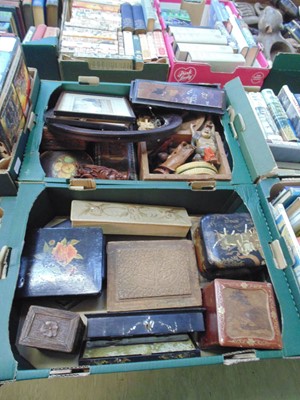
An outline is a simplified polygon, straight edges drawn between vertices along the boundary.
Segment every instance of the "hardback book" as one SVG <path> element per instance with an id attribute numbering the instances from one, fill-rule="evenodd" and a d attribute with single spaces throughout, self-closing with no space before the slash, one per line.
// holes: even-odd
<path id="1" fill-rule="evenodd" d="M 46 11 L 46 0 L 32 0 L 32 5 L 34 24 L 37 28 L 39 24 L 46 24 L 46 19 L 45 15 Z"/>
<path id="2" fill-rule="evenodd" d="M 190 229 L 191 222 L 186 209 L 179 207 L 173 207 L 112 202 L 73 200 L 71 204 L 71 214 L 70 218 L 74 227 L 79 226 L 100 226 L 105 234 L 163 236 L 185 237 Z"/>
<path id="3" fill-rule="evenodd" d="M 129 56 L 134 57 L 135 54 L 133 42 L 133 33 L 130 31 L 123 31 L 123 35 L 124 47 L 125 55 Z"/>
<path id="4" fill-rule="evenodd" d="M 5 11 L 9 11 L 13 13 L 14 19 L 20 40 L 24 40 L 23 39 L 26 33 L 26 29 L 23 17 L 21 6 L 21 1 L 19 0 L 1 0 L 0 3 L 0 10 Z"/>
<path id="5" fill-rule="evenodd" d="M 168 56 L 168 55 L 162 31 L 153 31 L 152 35 L 153 37 L 154 44 L 156 51 L 156 52 L 158 59 L 167 58 Z"/>
<path id="6" fill-rule="evenodd" d="M 296 235 L 299 233 L 300 229 L 300 197 L 298 197 L 287 207 L 286 212 L 289 219 L 292 227 Z"/>
<path id="7" fill-rule="evenodd" d="M 133 42 L 134 52 L 134 69 L 137 70 L 143 70 L 144 66 L 144 61 L 143 56 L 142 49 L 139 36 L 135 34 L 133 34 L 132 38 Z"/>
<path id="8" fill-rule="evenodd" d="M 138 35 L 140 42 L 141 50 L 144 63 L 152 61 L 151 58 L 151 52 L 149 47 L 149 43 L 147 39 L 147 35 L 145 34 L 140 34 Z"/>
<path id="9" fill-rule="evenodd" d="M 221 44 L 225 45 L 228 43 L 226 35 L 223 35 L 219 29 L 202 27 L 195 27 L 193 26 L 189 27 L 173 26 L 169 26 L 168 30 L 170 34 L 174 37 L 174 45 L 175 47 L 177 42 L 194 43 Z"/>
<path id="10" fill-rule="evenodd" d="M 268 142 L 282 142 L 283 140 L 282 136 L 281 136 L 273 118 L 267 105 L 261 93 L 259 92 L 248 92 L 247 94 L 251 106 L 258 122 L 265 137 Z"/>
<path id="11" fill-rule="evenodd" d="M 298 197 L 300 196 L 300 186 L 284 186 L 280 191 L 276 197 L 271 201 L 272 205 L 281 204 L 286 208 Z"/>
<path id="12" fill-rule="evenodd" d="M 102 289 L 102 281 L 105 258 L 103 251 L 103 234 L 101 228 L 71 228 L 67 229 L 53 228 L 41 228 L 27 233 L 21 260 L 20 270 L 17 287 L 17 295 L 22 298 L 27 297 L 75 296 L 95 295 L 99 295 Z"/>
<path id="13" fill-rule="evenodd" d="M 123 363 L 145 361 L 157 360 L 180 359 L 200 356 L 200 351 L 199 347 L 191 335 L 184 334 L 180 335 L 173 335 L 127 338 L 113 338 L 109 340 L 104 340 L 86 341 L 79 357 L 79 365 L 91 365 Z"/>
<path id="14" fill-rule="evenodd" d="M 134 22 L 133 17 L 132 6 L 130 3 L 126 2 L 121 4 L 120 9 L 122 21 L 122 31 L 129 31 L 133 32 L 134 30 Z"/>
<path id="15" fill-rule="evenodd" d="M 294 95 L 288 86 L 289 85 L 283 85 L 279 92 L 277 96 L 284 108 L 288 117 L 291 122 L 294 129 L 296 133 L 297 137 L 300 137 L 300 106 L 297 101 Z"/>
<path id="16" fill-rule="evenodd" d="M 206 53 L 224 53 L 233 54 L 233 51 L 234 52 L 232 47 L 228 45 L 215 45 L 205 44 L 189 43 L 185 43 L 177 42 L 176 44 L 176 48 L 174 53 L 177 60 L 182 61 L 186 61 L 188 58 L 190 53 L 190 58 L 193 59 L 197 54 Z"/>
<path id="17" fill-rule="evenodd" d="M 46 22 L 47 26 L 52 27 L 58 27 L 59 21 L 59 0 L 46 0 L 46 6 L 45 4 L 46 9 L 44 10 L 46 10 L 45 15 L 46 13 Z"/>
<path id="18" fill-rule="evenodd" d="M 203 309 L 199 308 L 184 308 L 176 310 L 150 310 L 138 312 L 125 313 L 112 313 L 90 314 L 85 314 L 87 321 L 87 328 L 86 337 L 91 340 L 113 337 L 126 337 L 139 336 L 176 334 L 198 332 L 204 332 Z"/>
<path id="19" fill-rule="evenodd" d="M 262 248 L 254 225 L 250 214 L 246 213 L 234 213 L 230 214 L 209 214 L 200 218 L 199 227 L 199 231 L 194 232 L 194 239 L 199 268 L 201 273 L 208 279 L 221 278 L 228 278 L 253 277 L 262 271 L 265 266 L 265 261 Z"/>
<path id="20" fill-rule="evenodd" d="M 148 42 L 148 49 L 149 47 L 151 61 L 157 61 L 158 58 L 156 49 L 153 36 L 153 32 L 151 31 L 146 33 L 146 37 Z"/>
<path id="21" fill-rule="evenodd" d="M 238 45 L 239 53 L 243 55 L 246 59 L 249 46 L 246 39 L 245 38 L 239 25 L 237 22 L 237 18 L 232 12 L 229 6 L 225 6 L 227 11 L 229 15 L 229 19 L 231 27 L 230 33 L 236 41 Z"/>
<path id="22" fill-rule="evenodd" d="M 132 9 L 134 25 L 134 32 L 135 34 L 139 34 L 146 33 L 147 29 L 145 21 L 142 5 L 137 3 L 132 5 Z"/>
<path id="23" fill-rule="evenodd" d="M 74 312 L 47 307 L 32 305 L 28 311 L 22 328 L 18 343 L 20 345 L 53 351 L 68 353 L 74 353 L 78 348 L 82 341 L 84 332 L 84 325 L 80 315 Z"/>
<path id="24" fill-rule="evenodd" d="M 44 34 L 43 38 L 54 37 L 59 37 L 60 29 L 57 27 L 51 26 L 47 26 L 46 30 Z"/>
<path id="25" fill-rule="evenodd" d="M 156 19 L 157 19 L 155 7 L 153 4 L 152 0 L 141 0 L 141 3 L 143 11 L 146 27 L 147 32 L 151 32 L 154 30 L 155 24 Z"/>
<path id="26" fill-rule="evenodd" d="M 33 13 L 32 6 L 32 0 L 22 0 L 21 5 L 22 5 L 22 9 L 26 30 L 27 32 L 29 28 L 34 25 Z"/>
<path id="27" fill-rule="evenodd" d="M 273 287 L 270 283 L 264 282 L 223 279 L 216 279 L 203 288 L 203 302 L 206 309 L 205 324 L 206 328 L 205 332 L 200 338 L 200 346 L 203 348 L 213 348 L 230 347 L 260 349 L 282 349 L 282 343 L 280 326 Z"/>
<path id="28" fill-rule="evenodd" d="M 31 40 L 33 41 L 42 39 L 43 38 L 47 28 L 47 25 L 45 24 L 40 24 L 36 26 L 36 29 L 33 35 Z"/>
<path id="29" fill-rule="evenodd" d="M 294 231 L 291 225 L 285 209 L 284 204 L 278 203 L 273 206 L 271 210 L 272 210 L 277 227 L 280 234 L 284 239 L 289 252 L 291 257 L 293 261 L 293 265 L 292 267 L 297 281 L 300 285 L 300 246 L 297 239 Z"/>
<path id="30" fill-rule="evenodd" d="M 239 67 L 245 66 L 246 62 L 244 56 L 241 54 L 237 53 L 215 52 L 211 52 L 199 51 L 191 49 L 191 50 L 188 54 L 187 58 L 187 62 L 196 62 L 205 63 L 210 65 L 212 71 L 219 72 L 225 72 L 232 73 Z"/>
<path id="31" fill-rule="evenodd" d="M 32 26 L 30 26 L 26 33 L 26 34 L 22 42 L 22 45 L 30 42 L 31 41 L 34 34 L 36 30 L 36 28 L 33 24 Z"/>
<path id="32" fill-rule="evenodd" d="M 210 9 L 209 20 L 209 26 L 213 28 L 214 28 L 216 22 L 219 21 L 226 27 L 230 30 L 229 25 L 230 25 L 229 18 L 229 14 L 226 8 L 224 3 L 223 3 L 218 0 L 211 0 L 210 6 L 209 11 Z"/>
<path id="33" fill-rule="evenodd" d="M 160 240 L 145 240 L 108 242 L 107 247 L 107 312 L 114 312 L 157 309 L 167 309 L 187 307 L 198 307 L 202 305 L 202 301 L 200 285 L 200 278 L 197 265 L 194 247 L 192 241 L 187 239 Z"/>
<path id="34" fill-rule="evenodd" d="M 245 57 L 247 66 L 252 66 L 255 62 L 259 52 L 259 47 L 254 39 L 254 38 L 246 22 L 241 18 L 236 18 L 236 21 L 243 35 L 246 40 L 248 46 L 248 50 L 246 55 Z"/>

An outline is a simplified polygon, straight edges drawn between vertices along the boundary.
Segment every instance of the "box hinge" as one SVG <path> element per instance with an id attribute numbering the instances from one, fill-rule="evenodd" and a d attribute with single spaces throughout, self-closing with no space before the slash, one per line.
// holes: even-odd
<path id="1" fill-rule="evenodd" d="M 250 349 L 248 350 L 244 350 L 228 353 L 223 355 L 224 359 L 224 365 L 234 365 L 243 362 L 255 361 L 259 361 L 259 358 L 258 358 L 254 349 Z"/>
<path id="2" fill-rule="evenodd" d="M 216 186 L 216 182 L 214 181 L 191 181 L 193 182 L 189 182 L 189 187 L 190 185 L 191 190 L 198 191 L 208 191 L 215 190 Z"/>
<path id="3" fill-rule="evenodd" d="M 10 248 L 6 245 L 2 247 L 0 251 L 0 278 L 1 280 L 6 278 L 7 276 L 9 259 L 11 248 Z"/>
<path id="4" fill-rule="evenodd" d="M 238 135 L 246 130 L 246 126 L 243 118 L 241 114 L 239 113 L 237 114 L 232 106 L 227 107 L 227 111 L 229 115 L 229 125 L 232 131 L 233 135 L 235 139 L 238 139 Z"/>
<path id="5" fill-rule="evenodd" d="M 82 191 L 87 190 L 95 190 L 96 188 L 96 183 L 94 179 L 70 179 L 69 188 L 69 189 L 74 190 Z"/>
<path id="6" fill-rule="evenodd" d="M 78 82 L 79 84 L 94 85 L 96 86 L 99 85 L 100 81 L 99 77 L 93 76 L 78 76 Z"/>
<path id="7" fill-rule="evenodd" d="M 276 240 L 275 240 L 269 244 L 273 255 L 273 259 L 276 267 L 278 269 L 284 269 L 288 267 L 286 260 L 279 241 L 277 238 Z"/>
<path id="8" fill-rule="evenodd" d="M 90 367 L 86 366 L 81 366 L 83 367 L 79 367 L 63 368 L 51 369 L 49 377 L 50 378 L 63 377 L 61 378 L 69 377 L 73 377 L 88 376 L 90 373 Z"/>

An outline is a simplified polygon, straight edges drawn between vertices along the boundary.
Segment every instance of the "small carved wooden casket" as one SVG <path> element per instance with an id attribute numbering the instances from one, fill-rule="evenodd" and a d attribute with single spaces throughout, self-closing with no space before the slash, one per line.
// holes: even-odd
<path id="1" fill-rule="evenodd" d="M 222 279 L 216 279 L 203 289 L 203 304 L 206 309 L 205 320 L 205 324 L 206 330 L 200 341 L 202 348 L 206 348 L 222 346 L 227 347 L 272 349 L 282 349 L 282 342 L 280 328 L 272 284 L 265 282 L 245 281 Z"/>
<path id="2" fill-rule="evenodd" d="M 200 218 L 199 229 L 195 231 L 196 238 L 194 240 L 199 268 L 202 275 L 211 280 L 215 278 L 222 278 L 235 279 L 239 278 L 252 280 L 253 276 L 264 269 L 265 263 L 263 252 L 257 233 L 250 214 L 246 213 L 235 213 L 231 214 L 210 214 Z"/>
<path id="3" fill-rule="evenodd" d="M 72 353 L 76 350 L 82 339 L 84 331 L 84 325 L 79 315 L 74 312 L 38 306 L 31 306 L 26 316 L 19 340 L 19 344 L 40 349 L 43 349 L 68 353 Z"/>

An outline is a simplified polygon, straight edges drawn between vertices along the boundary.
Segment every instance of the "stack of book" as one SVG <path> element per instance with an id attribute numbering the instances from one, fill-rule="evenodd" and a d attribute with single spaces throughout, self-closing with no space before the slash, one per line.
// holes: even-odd
<path id="1" fill-rule="evenodd" d="M 300 283 L 300 186 L 285 186 L 273 200 L 271 206 L 277 227 L 280 234 L 284 239 L 293 261 L 293 270 L 299 285 Z"/>
<path id="2" fill-rule="evenodd" d="M 259 48 L 254 39 L 247 25 L 230 3 L 226 5 L 218 0 L 212 0 L 208 8 L 206 21 L 200 26 L 192 26 L 187 23 L 183 26 L 182 22 L 179 23 L 175 20 L 167 22 L 167 29 L 172 38 L 175 57 L 178 61 L 197 62 L 204 62 L 210 64 L 213 71 L 226 72 L 233 72 L 238 66 L 254 66 L 259 50 Z M 164 15 L 168 15 L 164 9 Z"/>
<path id="3" fill-rule="evenodd" d="M 23 16 L 21 4 L 21 0 L 0 0 L 0 32 L 9 33 L 13 33 L 23 39 L 26 32 L 26 29 Z"/>
<path id="4" fill-rule="evenodd" d="M 262 131 L 271 149 L 278 166 L 282 173 L 287 174 L 288 170 L 292 171 L 292 175 L 300 175 L 299 164 L 300 140 L 300 103 L 299 105 L 300 95 L 292 93 L 287 84 L 283 85 L 280 89 L 277 96 L 272 89 L 266 88 L 259 92 L 251 92 L 247 94 L 252 108 Z"/>
<path id="5" fill-rule="evenodd" d="M 14 145 L 18 140 L 19 135 L 25 125 L 29 107 L 30 81 L 30 76 L 24 58 L 21 45 L 19 38 L 13 35 L 5 34 L 0 34 L 0 159 L 8 157 L 11 155 Z"/>
<path id="6" fill-rule="evenodd" d="M 150 0 L 143 0 L 139 3 L 125 3 L 120 0 L 97 2 L 74 0 L 69 11 L 70 17 L 64 19 L 60 43 L 60 55 L 62 60 L 75 60 L 88 62 L 91 68 L 103 70 L 133 69 L 142 70 L 145 62 L 158 61 L 162 62 L 167 59 L 167 53 L 161 29 L 156 12 Z"/>

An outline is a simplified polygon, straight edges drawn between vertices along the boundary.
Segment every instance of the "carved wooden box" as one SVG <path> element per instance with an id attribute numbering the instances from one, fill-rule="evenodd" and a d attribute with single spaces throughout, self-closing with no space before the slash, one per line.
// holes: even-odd
<path id="1" fill-rule="evenodd" d="M 79 315 L 73 312 L 46 307 L 36 306 L 30 306 L 23 325 L 18 344 L 36 348 L 68 353 L 71 353 L 75 351 L 80 343 L 83 336 L 84 329 L 84 325 Z"/>
<path id="2" fill-rule="evenodd" d="M 282 349 L 282 342 L 280 328 L 272 284 L 266 282 L 244 281 L 225 279 L 215 279 L 212 283 L 208 284 L 203 290 L 203 304 L 206 309 L 205 322 L 206 332 L 201 338 L 201 347 L 206 348 L 222 346 L 227 347 L 249 348 L 272 349 Z"/>

